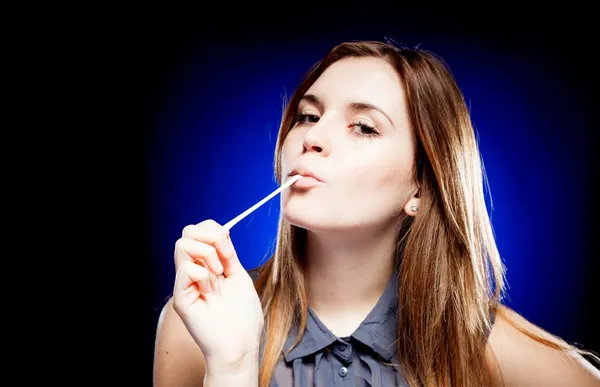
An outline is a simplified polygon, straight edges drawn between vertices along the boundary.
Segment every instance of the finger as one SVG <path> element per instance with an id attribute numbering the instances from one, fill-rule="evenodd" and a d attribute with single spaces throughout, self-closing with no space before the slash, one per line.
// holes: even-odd
<path id="1" fill-rule="evenodd" d="M 176 266 L 183 261 L 189 261 L 197 263 L 206 262 L 208 269 L 217 275 L 221 275 L 223 272 L 223 267 L 217 254 L 216 249 L 212 246 L 187 237 L 182 237 L 176 243 Z"/>
<path id="2" fill-rule="evenodd" d="M 183 231 L 183 237 L 191 238 L 212 246 L 215 248 L 220 259 L 230 259 L 235 253 L 231 242 L 228 238 L 228 231 L 223 228 L 220 224 L 212 220 L 207 220 L 195 225 L 186 226 Z"/>
<path id="3" fill-rule="evenodd" d="M 189 261 L 183 261 L 176 274 L 174 289 L 174 294 L 179 294 L 188 291 L 193 286 L 197 284 L 199 290 L 203 293 L 210 293 L 212 289 L 210 282 L 210 274 L 208 270 L 199 265 Z"/>
<path id="4" fill-rule="evenodd" d="M 240 261 L 234 247 L 229 234 L 227 236 L 228 242 L 233 250 L 233 255 L 228 259 L 221 261 L 223 268 L 223 275 L 226 277 L 239 273 L 245 270 Z"/>
<path id="5" fill-rule="evenodd" d="M 225 228 L 213 220 L 206 220 L 196 225 L 188 226 L 184 229 L 183 233 L 184 237 L 192 238 L 198 241 L 203 242 L 214 247 L 224 269 L 223 275 L 227 277 L 236 273 L 243 269 L 239 260 L 232 242 L 230 238 L 229 233 Z"/>

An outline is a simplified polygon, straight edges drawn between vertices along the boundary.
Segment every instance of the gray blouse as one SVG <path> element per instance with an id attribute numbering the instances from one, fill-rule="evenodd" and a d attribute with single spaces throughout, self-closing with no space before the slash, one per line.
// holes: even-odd
<path id="1" fill-rule="evenodd" d="M 276 366 L 274 376 L 271 382 L 271 387 L 338 386 L 409 386 L 404 378 L 396 356 L 397 323 L 397 298 L 398 280 L 396 272 L 391 278 L 376 305 L 352 335 L 348 337 L 337 337 L 321 322 L 313 311 L 309 309 L 306 329 L 298 345 L 282 358 Z M 284 346 L 284 353 L 292 346 L 298 329 L 292 329 Z M 395 364 L 395 366 L 387 365 L 382 362 Z M 251 273 L 254 278 L 257 273 Z"/>

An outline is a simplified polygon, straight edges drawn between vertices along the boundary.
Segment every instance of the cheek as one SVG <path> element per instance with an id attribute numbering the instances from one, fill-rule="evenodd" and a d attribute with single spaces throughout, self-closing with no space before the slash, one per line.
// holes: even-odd
<path id="1" fill-rule="evenodd" d="M 303 153 L 304 136 L 306 131 L 301 128 L 292 128 L 288 133 L 282 145 L 281 152 L 282 167 L 286 165 L 289 167 L 293 165 L 298 157 Z"/>
<path id="2" fill-rule="evenodd" d="M 281 152 L 281 166 L 283 173 L 290 169 L 296 157 L 298 152 L 296 150 L 298 146 L 295 137 L 293 133 L 289 133 L 284 141 L 282 145 Z"/>
<path id="3" fill-rule="evenodd" d="M 377 187 L 394 186 L 410 184 L 413 164 L 411 159 L 397 154 L 388 154 L 389 152 L 380 152 L 369 155 L 361 160 L 355 159 L 357 162 L 352 169 L 352 174 L 363 179 L 370 182 Z"/>
<path id="4" fill-rule="evenodd" d="M 406 157 L 399 155 L 397 151 L 392 154 L 384 152 L 380 152 L 371 155 L 357 163 L 350 170 L 350 175 L 348 180 L 356 192 L 361 192 L 384 199 L 388 198 L 393 201 L 400 200 L 404 200 L 407 193 L 410 194 L 412 187 L 412 173 L 413 163 L 410 157 Z"/>

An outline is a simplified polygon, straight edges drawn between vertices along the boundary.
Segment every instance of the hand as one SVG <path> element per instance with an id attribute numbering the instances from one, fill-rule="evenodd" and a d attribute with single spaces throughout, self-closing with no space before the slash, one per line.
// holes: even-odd
<path id="1" fill-rule="evenodd" d="M 260 338 L 264 323 L 262 307 L 252 280 L 240 263 L 227 230 L 211 219 L 195 225 L 191 225 L 184 228 L 182 237 L 176 242 L 175 255 L 176 275 L 173 298 L 175 310 L 200 348 L 206 360 L 207 366 L 217 368 L 235 367 L 247 358 L 258 357 Z"/>

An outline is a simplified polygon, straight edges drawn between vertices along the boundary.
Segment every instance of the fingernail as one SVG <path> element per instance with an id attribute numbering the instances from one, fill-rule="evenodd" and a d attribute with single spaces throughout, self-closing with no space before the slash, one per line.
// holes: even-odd
<path id="1" fill-rule="evenodd" d="M 226 259 L 228 259 L 232 258 L 234 254 L 234 250 L 229 231 L 227 231 L 226 236 L 226 240 L 223 249 L 223 253 Z"/>
<path id="2" fill-rule="evenodd" d="M 230 241 L 228 241 L 224 247 L 223 252 L 225 258 L 228 259 L 232 258 L 234 254 L 234 250 L 232 245 Z"/>

